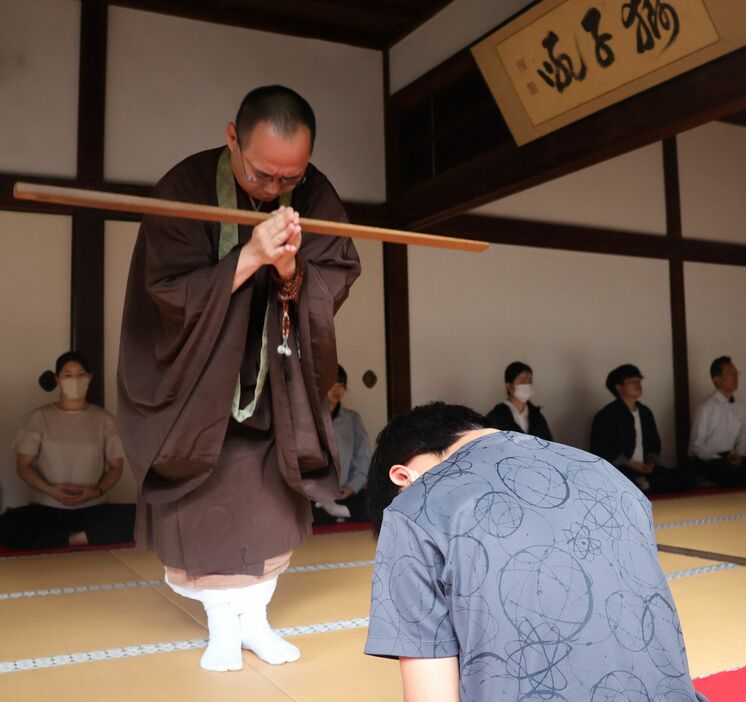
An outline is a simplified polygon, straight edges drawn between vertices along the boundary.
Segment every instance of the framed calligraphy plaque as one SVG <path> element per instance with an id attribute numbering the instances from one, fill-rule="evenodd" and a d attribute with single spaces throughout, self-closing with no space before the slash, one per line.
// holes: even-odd
<path id="1" fill-rule="evenodd" d="M 734 50 L 746 45 L 746 1 L 720 0 L 544 0 L 474 46 L 472 52 L 518 144 L 523 144 Z"/>

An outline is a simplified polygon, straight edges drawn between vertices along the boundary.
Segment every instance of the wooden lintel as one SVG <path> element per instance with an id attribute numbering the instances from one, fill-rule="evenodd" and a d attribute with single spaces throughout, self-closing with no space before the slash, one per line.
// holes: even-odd
<path id="1" fill-rule="evenodd" d="M 430 230 L 434 233 L 457 237 L 461 236 L 494 244 L 515 245 L 562 250 L 661 259 L 680 257 L 682 261 L 746 266 L 746 245 L 699 238 L 672 239 L 668 236 L 572 224 L 566 224 L 486 215 L 464 214 L 431 225 Z"/>
<path id="2" fill-rule="evenodd" d="M 585 252 L 635 256 L 662 259 L 669 257 L 666 236 L 622 231 L 611 229 L 494 216 L 463 214 L 430 226 L 434 233 L 452 236 L 462 236 L 495 244 L 505 244 Z"/>

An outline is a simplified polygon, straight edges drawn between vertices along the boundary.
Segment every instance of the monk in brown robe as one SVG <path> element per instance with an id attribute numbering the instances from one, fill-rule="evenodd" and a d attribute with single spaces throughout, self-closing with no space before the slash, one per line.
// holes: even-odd
<path id="1" fill-rule="evenodd" d="M 310 535 L 311 514 L 303 478 L 309 474 L 334 493 L 339 462 L 326 395 L 335 381 L 337 365 L 333 317 L 361 269 L 352 240 L 300 232 L 299 216 L 347 221 L 340 199 L 328 179 L 309 162 L 315 135 L 315 114 L 301 95 L 281 86 L 268 86 L 249 92 L 226 132 L 226 146 L 192 155 L 171 169 L 157 185 L 154 197 L 272 212 L 272 216 L 254 228 L 155 216 L 144 216 L 132 259 L 123 316 L 118 378 L 118 411 L 122 440 L 139 484 L 138 532 L 165 565 L 167 583 L 182 595 L 203 601 L 208 617 L 209 643 L 200 663 L 206 670 L 240 670 L 242 646 L 271 664 L 297 660 L 299 649 L 271 632 L 265 609 L 294 548 Z"/>

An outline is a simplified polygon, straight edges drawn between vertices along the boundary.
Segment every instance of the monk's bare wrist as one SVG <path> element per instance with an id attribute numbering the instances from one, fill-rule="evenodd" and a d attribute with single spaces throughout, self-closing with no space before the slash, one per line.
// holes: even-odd
<path id="1" fill-rule="evenodd" d="M 295 275 L 297 268 L 295 258 L 293 258 L 291 263 L 285 266 L 274 266 L 280 278 L 284 281 L 288 281 L 292 279 Z"/>

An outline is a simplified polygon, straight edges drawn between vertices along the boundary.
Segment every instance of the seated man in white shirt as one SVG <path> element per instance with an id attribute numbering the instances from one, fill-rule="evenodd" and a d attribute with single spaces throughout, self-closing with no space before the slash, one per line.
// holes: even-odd
<path id="1" fill-rule="evenodd" d="M 696 411 L 691 433 L 689 452 L 694 459 L 695 467 L 704 477 L 722 486 L 746 486 L 746 411 L 743 406 L 735 401 L 734 393 L 738 388 L 738 371 L 729 356 L 722 356 L 713 361 L 710 368 L 710 374 L 716 391 L 700 404 Z"/>

